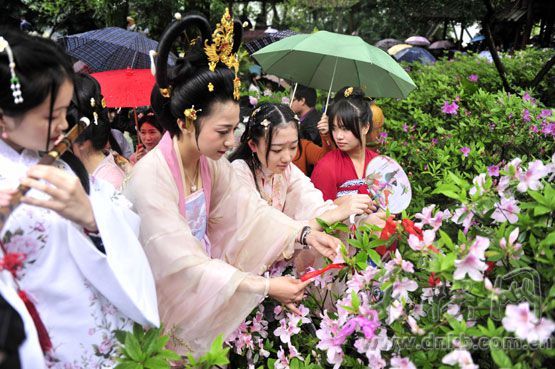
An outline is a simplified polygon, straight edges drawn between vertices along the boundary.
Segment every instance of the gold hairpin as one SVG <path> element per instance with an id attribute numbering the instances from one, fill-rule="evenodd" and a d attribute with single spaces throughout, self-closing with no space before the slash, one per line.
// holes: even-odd
<path id="1" fill-rule="evenodd" d="M 209 68 L 213 73 L 218 63 L 221 62 L 229 68 L 233 70 L 235 75 L 234 82 L 234 91 L 233 96 L 237 101 L 240 97 L 240 81 L 238 77 L 239 62 L 236 54 L 233 53 L 233 33 L 234 23 L 227 7 L 226 10 L 220 21 L 217 25 L 212 35 L 212 42 L 209 46 L 208 40 L 205 40 L 204 50 L 207 56 Z"/>
<path id="2" fill-rule="evenodd" d="M 106 102 L 104 98 L 104 96 L 101 101 L 101 104 L 102 108 L 106 108 Z"/>
<path id="3" fill-rule="evenodd" d="M 185 118 L 194 121 L 197 119 L 197 112 L 199 112 L 203 110 L 201 109 L 196 110 L 193 104 L 190 108 L 184 110 L 184 114 Z"/>
<path id="4" fill-rule="evenodd" d="M 168 88 L 159 88 L 159 90 L 162 96 L 166 98 L 170 98 L 171 94 L 171 87 L 166 87 Z"/>
<path id="5" fill-rule="evenodd" d="M 214 90 L 214 86 L 210 81 L 208 84 L 208 88 L 209 92 L 213 92 Z"/>
<path id="6" fill-rule="evenodd" d="M 346 89 L 344 93 L 344 97 L 349 97 L 353 92 L 353 87 L 350 87 Z"/>

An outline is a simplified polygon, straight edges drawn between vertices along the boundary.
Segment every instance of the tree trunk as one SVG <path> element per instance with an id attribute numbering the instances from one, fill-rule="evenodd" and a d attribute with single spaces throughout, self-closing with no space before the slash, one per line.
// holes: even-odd
<path id="1" fill-rule="evenodd" d="M 543 21 L 545 24 L 540 42 L 542 47 L 549 47 L 550 42 L 553 32 L 554 28 L 555 16 L 555 4 L 552 0 L 548 5 L 546 14 L 543 15 Z"/>
<path id="2" fill-rule="evenodd" d="M 272 3 L 273 19 L 272 23 L 273 23 L 274 28 L 280 29 L 281 27 L 281 20 L 276 6 L 276 2 L 274 0 Z"/>
<path id="3" fill-rule="evenodd" d="M 482 27 L 485 34 L 486 39 L 486 43 L 491 54 L 495 65 L 503 85 L 505 92 L 513 92 L 506 78 L 505 73 L 504 67 L 500 59 L 496 49 L 491 31 L 490 25 L 494 12 L 493 7 L 490 0 L 483 0 L 487 10 L 486 14 L 482 22 Z"/>
<path id="4" fill-rule="evenodd" d="M 534 79 L 529 85 L 530 88 L 536 88 L 545 76 L 549 71 L 554 64 L 555 66 L 555 55 L 551 57 L 551 59 L 546 62 L 540 71 L 539 71 Z"/>
<path id="5" fill-rule="evenodd" d="M 526 21 L 523 32 L 520 44 L 520 49 L 524 49 L 529 40 L 531 32 L 533 25 L 533 0 L 528 0 L 527 2 L 527 6 Z"/>

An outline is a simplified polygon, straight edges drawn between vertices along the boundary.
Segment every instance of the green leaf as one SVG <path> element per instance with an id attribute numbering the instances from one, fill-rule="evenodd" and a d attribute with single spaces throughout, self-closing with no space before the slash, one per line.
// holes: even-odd
<path id="1" fill-rule="evenodd" d="M 138 342 L 141 342 L 144 334 L 144 330 L 142 326 L 140 324 L 136 323 L 134 323 L 133 328 L 133 335 L 137 338 Z"/>
<path id="2" fill-rule="evenodd" d="M 161 351 L 160 352 L 157 356 L 163 358 L 167 360 L 176 361 L 181 359 L 180 355 L 179 355 L 173 351 L 168 349 L 165 349 Z"/>
<path id="3" fill-rule="evenodd" d="M 505 352 L 499 349 L 494 348 L 490 345 L 490 350 L 493 361 L 498 365 L 500 369 L 511 369 L 512 367 L 512 363 L 510 359 L 505 353 Z"/>
<path id="4" fill-rule="evenodd" d="M 456 254 L 454 253 L 448 253 L 441 261 L 441 271 L 445 271 L 451 269 L 454 265 L 456 257 Z"/>
<path id="5" fill-rule="evenodd" d="M 155 351 L 157 340 L 159 337 L 160 333 L 160 329 L 157 329 L 153 328 L 149 330 L 148 330 L 145 335 L 144 337 L 143 346 L 148 357 L 152 356 L 152 354 L 157 353 L 160 349 L 156 351 Z"/>
<path id="6" fill-rule="evenodd" d="M 375 265 L 381 265 L 381 257 L 375 250 L 371 249 L 367 250 L 368 255 Z"/>
<path id="7" fill-rule="evenodd" d="M 142 369 L 142 366 L 138 363 L 120 363 L 113 369 Z"/>
<path id="8" fill-rule="evenodd" d="M 358 310 L 360 306 L 360 299 L 358 295 L 355 291 L 351 291 L 351 294 L 352 306 L 355 311 L 359 311 Z"/>
<path id="9" fill-rule="evenodd" d="M 447 233 L 440 229 L 439 231 L 440 235 L 440 238 L 443 242 L 450 250 L 454 250 L 454 245 L 451 239 L 447 234 Z"/>
<path id="10" fill-rule="evenodd" d="M 124 330 L 113 330 L 115 337 L 119 343 L 124 344 L 125 342 L 126 335 L 128 332 Z"/>
<path id="11" fill-rule="evenodd" d="M 136 337 L 135 338 L 132 334 L 128 333 L 126 336 L 124 349 L 128 356 L 135 361 L 140 362 L 143 358 L 143 353 Z"/>
<path id="12" fill-rule="evenodd" d="M 152 357 L 146 360 L 144 364 L 144 368 L 149 369 L 165 369 L 170 367 L 170 365 L 167 360 L 159 356 L 155 356 L 157 357 Z"/>
<path id="13" fill-rule="evenodd" d="M 551 209 L 541 205 L 538 205 L 534 207 L 534 216 L 540 216 L 551 212 Z"/>

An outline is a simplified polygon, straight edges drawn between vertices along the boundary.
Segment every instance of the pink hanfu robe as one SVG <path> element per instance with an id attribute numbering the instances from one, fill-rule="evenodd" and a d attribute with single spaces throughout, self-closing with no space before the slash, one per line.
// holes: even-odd
<path id="1" fill-rule="evenodd" d="M 170 346 L 181 353 L 201 354 L 207 351 L 212 341 L 221 333 L 225 337 L 232 333 L 247 316 L 266 296 L 269 284 L 266 278 L 260 277 L 275 260 L 292 257 L 295 246 L 295 239 L 303 225 L 291 219 L 279 211 L 269 206 L 254 192 L 244 187 L 235 174 L 229 162 L 224 159 L 216 161 L 201 156 L 199 164 L 203 187 L 207 223 L 205 235 L 196 224 L 192 232 L 187 206 L 196 196 L 185 197 L 183 167 L 176 143 L 166 132 L 159 145 L 136 164 L 124 189 L 124 194 L 132 201 L 142 220 L 140 237 L 155 276 L 161 320 L 171 337 Z M 198 239 L 206 237 L 208 242 Z"/>

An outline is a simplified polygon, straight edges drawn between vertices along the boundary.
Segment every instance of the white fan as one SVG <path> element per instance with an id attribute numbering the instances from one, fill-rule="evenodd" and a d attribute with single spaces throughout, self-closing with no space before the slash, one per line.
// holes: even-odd
<path id="1" fill-rule="evenodd" d="M 370 192 L 373 198 L 381 208 L 385 210 L 389 209 L 390 213 L 395 214 L 400 213 L 408 207 L 412 198 L 412 192 L 410 183 L 406 174 L 400 165 L 393 159 L 386 156 L 380 155 L 371 160 L 366 168 L 365 177 Z"/>

